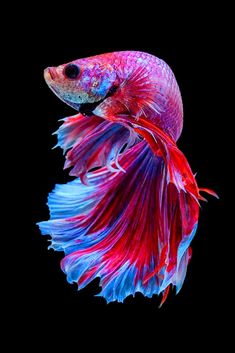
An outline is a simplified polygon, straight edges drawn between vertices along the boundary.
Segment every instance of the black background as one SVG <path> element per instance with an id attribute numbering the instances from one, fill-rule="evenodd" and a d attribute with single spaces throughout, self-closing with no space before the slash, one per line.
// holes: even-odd
<path id="1" fill-rule="evenodd" d="M 22 130 L 21 140 L 23 150 L 19 168 L 24 185 L 20 191 L 19 207 L 23 212 L 23 218 L 17 226 L 18 230 L 26 220 L 24 231 L 18 231 L 17 237 L 20 244 L 17 250 L 20 259 L 17 265 L 17 295 L 14 301 L 18 312 L 17 318 L 20 324 L 24 318 L 29 327 L 43 322 L 42 329 L 49 326 L 48 336 L 51 329 L 56 331 L 58 340 L 61 330 L 85 332 L 91 329 L 96 332 L 106 327 L 112 332 L 117 325 L 120 331 L 126 332 L 131 329 L 156 331 L 159 327 L 176 327 L 182 324 L 185 331 L 198 319 L 203 323 L 221 323 L 218 317 L 226 311 L 225 306 L 227 289 L 224 285 L 225 268 L 222 257 L 227 251 L 227 245 L 221 240 L 227 237 L 225 220 L 226 212 L 225 178 L 224 173 L 226 166 L 224 147 L 227 142 L 224 136 L 225 131 L 223 121 L 225 112 L 222 94 L 224 87 L 221 66 L 225 67 L 224 58 L 227 50 L 226 35 L 222 30 L 220 13 L 200 13 L 193 21 L 189 15 L 182 19 L 171 19 L 163 16 L 161 24 L 149 9 L 143 14 L 134 15 L 123 18 L 108 16 L 94 16 L 94 20 L 88 19 L 88 9 L 76 18 L 75 14 L 66 22 L 45 9 L 40 21 L 34 22 L 34 18 L 27 19 L 26 26 L 19 38 L 20 44 L 24 77 L 23 98 L 21 102 L 20 114 L 24 117 L 19 126 Z M 51 135 L 59 126 L 58 119 L 74 114 L 73 110 L 60 101 L 50 92 L 43 79 L 43 69 L 48 66 L 54 66 L 82 57 L 118 50 L 137 50 L 149 52 L 165 60 L 173 70 L 181 90 L 184 106 L 184 125 L 183 132 L 178 142 L 179 147 L 186 155 L 193 171 L 197 173 L 198 186 L 211 188 L 219 194 L 220 200 L 208 196 L 209 203 L 202 203 L 198 232 L 192 244 L 193 256 L 188 268 L 186 279 L 181 291 L 176 297 L 172 291 L 164 306 L 159 311 L 158 307 L 160 300 L 157 296 L 149 300 L 138 293 L 135 298 L 128 297 L 123 304 L 115 303 L 106 304 L 105 299 L 93 297 L 99 292 L 98 281 L 93 282 L 81 291 L 77 292 L 76 285 L 69 285 L 59 266 L 59 262 L 63 255 L 47 249 L 48 243 L 46 237 L 42 237 L 35 223 L 49 218 L 46 203 L 47 194 L 51 191 L 56 183 L 64 183 L 70 180 L 67 171 L 63 171 L 63 158 L 61 150 L 52 148 L 56 142 L 56 137 Z"/>

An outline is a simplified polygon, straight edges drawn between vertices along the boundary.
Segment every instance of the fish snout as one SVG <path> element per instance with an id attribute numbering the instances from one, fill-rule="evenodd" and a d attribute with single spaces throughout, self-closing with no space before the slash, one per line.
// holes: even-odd
<path id="1" fill-rule="evenodd" d="M 49 67 L 45 69 L 44 72 L 44 77 L 47 82 L 54 81 L 58 76 L 57 71 L 56 73 L 56 68 L 52 67 Z"/>

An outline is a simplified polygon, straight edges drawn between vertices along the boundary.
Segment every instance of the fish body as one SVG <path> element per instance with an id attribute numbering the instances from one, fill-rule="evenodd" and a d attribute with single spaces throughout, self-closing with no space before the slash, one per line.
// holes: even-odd
<path id="1" fill-rule="evenodd" d="M 64 69 L 67 65 L 62 65 L 57 68 L 50 68 L 45 70 L 45 78 L 51 88 L 58 89 L 61 87 L 62 96 L 64 93 L 69 98 L 65 102 L 78 110 L 81 103 L 93 103 L 102 99 L 106 96 L 110 88 L 116 87 L 119 88 L 116 93 L 97 109 L 95 113 L 107 118 L 107 108 L 110 106 L 112 114 L 123 113 L 127 107 L 129 114 L 135 117 L 142 115 L 146 115 L 153 123 L 158 125 L 162 130 L 169 133 L 176 141 L 180 135 L 183 125 L 183 106 L 180 91 L 174 75 L 169 66 L 162 60 L 150 54 L 136 51 L 124 51 L 104 54 L 84 59 L 75 60 L 73 63 L 79 67 L 80 72 L 78 81 L 65 81 L 63 75 Z M 52 73 L 54 80 L 51 79 L 50 73 Z"/>
<path id="2" fill-rule="evenodd" d="M 71 168 L 70 175 L 77 176 L 75 180 L 65 185 L 57 185 L 54 191 L 49 195 L 48 204 L 50 211 L 50 220 L 38 223 L 42 234 L 49 234 L 51 238 L 51 247 L 66 254 L 61 266 L 69 282 L 76 282 L 80 290 L 96 277 L 100 277 L 101 295 L 109 302 L 116 300 L 122 302 L 128 295 L 140 292 L 149 297 L 155 294 L 163 293 L 162 304 L 165 300 L 171 284 L 176 287 L 177 292 L 181 289 L 192 252 L 190 245 L 196 231 L 199 213 L 200 190 L 216 195 L 210 189 L 199 189 L 187 160 L 176 144 L 183 128 L 183 107 L 180 91 L 174 75 L 169 66 L 162 60 L 150 54 L 134 51 L 124 51 L 104 54 L 78 60 L 56 67 L 48 67 L 44 73 L 45 80 L 54 93 L 63 101 L 78 111 L 76 115 L 66 118 L 57 132 L 58 144 L 66 154 L 65 168 Z"/>

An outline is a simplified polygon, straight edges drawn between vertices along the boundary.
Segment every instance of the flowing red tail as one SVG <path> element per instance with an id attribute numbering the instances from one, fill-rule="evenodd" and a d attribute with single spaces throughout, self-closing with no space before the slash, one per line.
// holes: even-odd
<path id="1" fill-rule="evenodd" d="M 166 300 L 170 284 L 176 287 L 177 292 L 181 289 L 191 255 L 190 244 L 196 231 L 198 219 L 200 194 L 194 177 L 186 159 L 173 140 L 156 127 L 141 117 L 136 121 L 130 117 L 129 121 L 133 124 L 133 129 L 122 124 L 122 117 L 119 124 L 110 122 L 94 116 L 88 118 L 79 114 L 66 120 L 58 132 L 58 145 L 65 150 L 70 149 L 66 157 L 65 167 L 73 167 L 70 174 L 80 177 L 65 185 L 57 185 L 55 189 L 49 196 L 48 203 L 51 217 L 49 221 L 38 223 L 43 234 L 51 234 L 51 248 L 60 251 L 64 251 L 66 255 L 61 264 L 69 282 L 76 282 L 80 290 L 96 277 L 100 277 L 101 295 L 109 302 L 116 300 L 122 302 L 128 295 L 140 292 L 149 297 L 155 294 L 163 293 L 162 303 Z M 92 172 L 86 173 L 94 167 L 102 167 Z M 210 190 L 200 189 L 213 194 Z"/>

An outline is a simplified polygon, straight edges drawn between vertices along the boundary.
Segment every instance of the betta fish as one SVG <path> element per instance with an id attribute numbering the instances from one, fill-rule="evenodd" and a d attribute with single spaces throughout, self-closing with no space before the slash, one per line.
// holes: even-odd
<path id="1" fill-rule="evenodd" d="M 51 90 L 64 102 L 76 110 L 77 114 L 63 119 L 63 123 L 56 133 L 58 140 L 57 146 L 61 147 L 66 157 L 65 168 L 70 168 L 70 175 L 76 177 L 73 181 L 63 185 L 56 185 L 54 190 L 49 194 L 48 201 L 50 220 L 38 223 L 43 235 L 51 235 L 51 248 L 66 253 L 60 265 L 70 283 L 76 282 L 80 290 L 96 278 L 100 279 L 101 292 L 97 295 L 104 297 L 107 302 L 115 301 L 122 302 L 128 296 L 140 292 L 147 297 L 162 294 L 162 304 L 166 299 L 171 285 L 179 292 L 185 279 L 187 267 L 192 254 L 190 244 L 196 232 L 199 214 L 199 201 L 204 199 L 199 192 L 205 192 L 217 196 L 212 190 L 199 188 L 185 156 L 178 148 L 176 142 L 181 134 L 183 123 L 183 108 L 181 94 L 173 72 L 164 61 L 150 54 L 136 51 L 125 51 L 104 54 L 77 60 L 55 67 L 48 67 L 44 73 L 45 80 Z"/>

